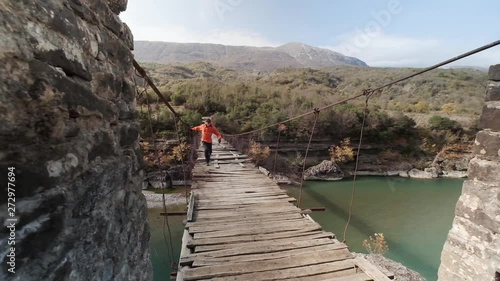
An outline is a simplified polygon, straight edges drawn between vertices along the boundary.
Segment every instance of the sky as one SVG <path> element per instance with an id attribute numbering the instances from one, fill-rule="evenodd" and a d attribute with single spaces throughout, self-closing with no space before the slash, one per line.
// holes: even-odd
<path id="1" fill-rule="evenodd" d="M 328 49 L 361 59 L 371 66 L 386 67 L 424 67 L 432 65 L 494 41 L 500 40 L 500 0 L 355 0 L 173 0 L 128 0 L 128 9 L 119 16 L 131 29 L 135 40 L 211 43 L 230 45 L 263 46 L 277 46 L 291 42 L 297 42 Z M 454 63 L 455 66 L 476 66 L 485 67 L 500 63 L 500 45 L 491 49 Z"/>

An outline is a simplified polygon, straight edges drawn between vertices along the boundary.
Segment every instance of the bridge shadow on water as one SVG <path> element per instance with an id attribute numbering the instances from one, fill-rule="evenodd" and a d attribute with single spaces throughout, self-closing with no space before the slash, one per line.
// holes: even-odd
<path id="1" fill-rule="evenodd" d="M 405 247 L 401 243 L 391 240 L 390 243 L 390 252 L 399 256 L 404 257 L 408 260 L 412 260 L 416 264 L 418 264 L 421 272 L 437 272 L 437 267 L 429 263 L 421 257 L 409 252 L 405 251 Z M 333 212 L 338 216 L 348 218 L 348 210 L 345 210 L 334 202 L 330 201 L 326 196 L 311 188 L 304 188 L 303 192 L 319 203 L 329 211 Z M 353 228 L 360 232 L 369 235 L 371 235 L 376 232 L 362 217 L 360 217 L 355 214 L 355 204 L 354 202 L 353 212 L 351 216 L 351 220 L 349 224 L 349 228 Z M 343 233 L 335 233 L 338 239 L 341 240 Z M 343 232 L 344 226 L 340 227 Z"/>

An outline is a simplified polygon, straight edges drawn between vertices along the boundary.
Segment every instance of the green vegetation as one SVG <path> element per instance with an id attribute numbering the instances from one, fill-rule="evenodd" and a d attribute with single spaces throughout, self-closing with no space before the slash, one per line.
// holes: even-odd
<path id="1" fill-rule="evenodd" d="M 451 130 L 455 131 L 459 129 L 460 129 L 461 125 L 458 122 L 447 117 L 437 116 L 439 115 L 433 115 L 429 120 L 429 122 L 431 129 L 440 130 Z"/>
<path id="2" fill-rule="evenodd" d="M 417 71 L 417 69 L 373 68 L 345 66 L 327 68 L 319 70 L 289 67 L 269 73 L 254 72 L 246 70 L 236 71 L 206 63 L 197 63 L 183 66 L 143 64 L 160 90 L 182 115 L 184 120 L 192 126 L 199 125 L 202 116 L 211 116 L 219 129 L 224 133 L 236 133 L 245 132 L 278 122 L 313 109 L 360 94 L 366 89 L 373 88 Z M 486 73 L 467 69 L 439 69 L 393 86 L 370 97 L 364 139 L 371 144 L 382 144 L 387 146 L 386 157 L 394 156 L 391 150 L 408 159 L 434 155 L 447 143 L 463 139 L 463 135 L 474 134 L 466 127 L 472 127 L 482 108 Z M 325 139 L 337 144 L 345 138 L 358 139 L 364 111 L 364 99 L 357 99 L 320 113 L 315 132 L 315 139 Z M 138 98 L 139 115 L 144 137 L 152 136 L 147 113 L 148 102 L 152 112 L 153 135 L 174 138 L 175 120 L 168 110 L 149 91 Z M 311 132 L 314 116 L 309 116 L 286 123 L 286 129 L 281 133 L 282 139 L 290 142 L 307 140 Z M 277 136 L 278 128 L 270 128 L 259 135 L 260 140 L 273 141 Z M 411 117 L 419 115 L 423 121 L 417 121 Z M 182 136 L 185 140 L 188 133 L 184 129 Z"/>

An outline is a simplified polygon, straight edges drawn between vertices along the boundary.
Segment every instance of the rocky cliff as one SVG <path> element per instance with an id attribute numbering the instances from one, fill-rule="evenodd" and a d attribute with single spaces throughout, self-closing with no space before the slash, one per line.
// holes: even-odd
<path id="1" fill-rule="evenodd" d="M 146 220 L 146 202 L 141 192 L 142 174 L 140 167 L 141 160 L 138 142 L 139 128 L 136 121 L 132 60 L 133 41 L 129 28 L 119 20 L 118 14 L 126 9 L 127 0 L 49 0 L 27 1 L 8 0 L 0 2 L 0 122 L 0 158 L 1 184 L 0 220 L 11 227 L 0 229 L 0 280 L 58 280 L 86 281 L 91 280 L 151 280 L 152 274 L 148 247 L 150 232 Z M 8 202 L 16 206 L 7 213 L 6 194 L 10 198 Z M 7 193 L 7 179 L 11 184 L 11 193 Z"/>
<path id="2" fill-rule="evenodd" d="M 456 206 L 454 221 L 441 255 L 441 264 L 439 270 L 439 280 L 443 281 L 460 280 L 489 280 L 493 281 L 500 280 L 500 167 L 500 63 L 490 67 L 489 72 L 490 83 L 486 95 L 486 102 L 480 120 L 480 126 L 484 129 L 477 134 L 474 147 L 474 158 L 470 161 L 468 173 L 469 179 L 464 182 L 462 193 Z"/>

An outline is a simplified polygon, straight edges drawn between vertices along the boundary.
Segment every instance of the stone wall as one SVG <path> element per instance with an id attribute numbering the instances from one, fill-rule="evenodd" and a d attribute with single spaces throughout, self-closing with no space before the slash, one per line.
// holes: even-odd
<path id="1" fill-rule="evenodd" d="M 482 281 L 500 281 L 500 65 L 490 66 L 489 73 L 490 82 L 486 96 L 486 102 L 480 120 L 480 125 L 483 130 L 477 134 L 474 149 L 474 158 L 469 162 L 468 180 L 464 182 L 462 193 L 456 206 L 454 221 L 441 255 L 441 265 L 439 269 L 439 280 L 444 281 L 459 280 Z"/>
<path id="2" fill-rule="evenodd" d="M 120 21 L 118 14 L 126 9 L 127 0 L 2 0 L 0 4 L 0 172 L 1 185 L 0 222 L 7 221 L 7 167 L 15 167 L 16 188 L 15 274 L 8 273 L 7 239 L 10 232 L 3 226 L 0 231 L 0 280 L 65 280 L 78 281 L 107 280 L 151 280 L 152 273 L 148 248 L 150 233 L 146 220 L 147 214 L 146 203 L 141 191 L 142 176 L 140 151 L 138 144 L 139 127 L 136 121 L 132 60 L 133 39 L 128 27 Z"/>

